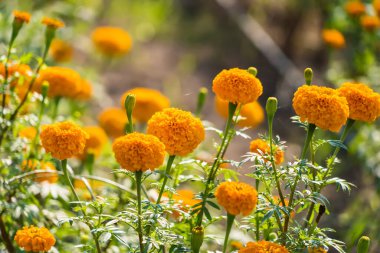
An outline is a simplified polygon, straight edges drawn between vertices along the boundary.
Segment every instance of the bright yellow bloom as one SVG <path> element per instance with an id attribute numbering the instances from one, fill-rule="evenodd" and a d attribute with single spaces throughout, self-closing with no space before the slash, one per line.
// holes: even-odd
<path id="1" fill-rule="evenodd" d="M 359 16 L 365 12 L 365 6 L 362 2 L 357 0 L 353 0 L 346 3 L 345 8 L 346 11 L 349 15 L 354 16 Z"/>
<path id="2" fill-rule="evenodd" d="M 23 23 L 26 22 L 24 23 L 29 23 L 30 21 L 31 15 L 27 12 L 20 11 L 16 10 L 14 10 L 13 13 L 14 18 L 19 22 Z"/>
<path id="3" fill-rule="evenodd" d="M 37 131 L 35 127 L 29 126 L 30 127 L 25 127 L 21 129 L 19 133 L 19 137 L 25 138 L 29 140 L 33 140 L 35 137 L 37 133 Z"/>
<path id="4" fill-rule="evenodd" d="M 321 247 L 318 248 L 314 247 L 312 248 L 308 248 L 308 253 L 326 253 L 329 252 L 325 249 Z"/>
<path id="5" fill-rule="evenodd" d="M 245 118 L 243 119 L 238 121 L 237 125 L 241 127 L 251 127 L 255 128 L 256 127 L 262 123 L 264 119 L 264 111 L 262 107 L 257 100 L 243 105 L 240 111 L 240 116 Z M 228 117 L 228 101 L 220 99 L 218 96 L 215 96 L 215 106 L 218 113 L 222 116 L 226 118 Z"/>
<path id="6" fill-rule="evenodd" d="M 84 100 L 82 101 L 89 100 L 92 96 L 92 91 L 93 93 L 92 86 L 89 81 L 85 80 L 86 79 L 81 79 L 81 80 L 79 83 L 79 90 L 74 96 L 75 99 L 80 100 Z"/>
<path id="7" fill-rule="evenodd" d="M 165 147 L 163 143 L 156 137 L 152 135 L 139 133 L 135 132 L 118 138 L 113 142 L 112 148 L 116 159 L 120 166 L 125 169 L 133 172 L 140 171 L 153 170 L 162 165 L 164 161 L 165 155 Z"/>
<path id="8" fill-rule="evenodd" d="M 167 108 L 160 112 L 155 113 L 148 122 L 147 133 L 157 136 L 165 145 L 166 151 L 171 155 L 185 156 L 193 151 L 205 138 L 205 131 L 200 119 L 195 117 L 189 112 L 174 108 Z"/>
<path id="9" fill-rule="evenodd" d="M 128 91 L 123 94 L 120 101 L 122 107 L 124 108 L 125 98 L 130 94 L 136 95 L 136 103 L 133 112 L 133 116 L 137 121 L 142 122 L 146 122 L 157 112 L 169 107 L 170 103 L 169 99 L 160 92 L 156 90 L 147 88 L 142 88 L 138 87 Z"/>
<path id="10" fill-rule="evenodd" d="M 264 155 L 268 156 L 269 154 L 270 156 L 270 145 L 265 141 L 261 139 L 256 139 L 250 142 L 250 152 L 259 154 L 260 155 L 261 155 L 260 152 Z M 284 151 L 274 145 L 274 151 L 273 149 L 274 155 L 274 159 L 276 164 L 281 164 L 284 160 Z M 267 160 L 265 159 L 264 159 L 265 161 Z"/>
<path id="11" fill-rule="evenodd" d="M 98 27 L 93 31 L 92 36 L 92 40 L 96 48 L 103 54 L 110 57 L 119 56 L 123 55 L 129 52 L 132 46 L 132 40 L 128 32 L 120 28 L 114 27 L 105 26 L 103 27 Z"/>
<path id="12" fill-rule="evenodd" d="M 380 27 L 380 21 L 379 17 L 375 16 L 365 15 L 366 16 L 362 16 L 360 20 L 362 27 L 366 29 L 367 31 L 371 31 L 375 30 L 375 29 Z"/>
<path id="13" fill-rule="evenodd" d="M 215 192 L 215 196 L 219 205 L 223 206 L 229 214 L 236 215 L 243 214 L 241 215 L 246 216 L 250 214 L 256 206 L 258 199 L 258 195 L 256 190 L 251 186 L 245 183 L 239 182 L 222 182 L 217 188 Z"/>
<path id="14" fill-rule="evenodd" d="M 214 79 L 212 88 L 216 95 L 222 99 L 234 103 L 239 103 L 244 104 L 252 102 L 257 100 L 262 93 L 263 89 L 262 85 L 259 79 L 254 76 L 246 70 L 241 69 L 237 68 L 226 70 L 222 70 Z"/>
<path id="15" fill-rule="evenodd" d="M 345 47 L 345 39 L 342 33 L 339 31 L 335 29 L 324 29 L 322 32 L 322 36 L 323 40 L 327 45 L 332 47 L 338 49 Z"/>
<path id="16" fill-rule="evenodd" d="M 8 81 L 10 81 L 11 88 L 12 87 L 23 86 L 29 83 L 31 76 L 32 71 L 30 67 L 28 65 L 19 63 L 11 63 L 9 64 L 8 65 Z M 5 79 L 5 68 L 4 64 L 0 63 L 0 76 Z"/>
<path id="17" fill-rule="evenodd" d="M 300 116 L 301 121 L 306 121 L 317 126 L 322 129 L 338 132 L 340 129 L 346 122 L 349 115 L 349 109 L 347 101 L 345 98 L 340 96 L 338 91 L 330 88 L 313 85 L 302 85 L 295 93 L 293 99 L 293 107 L 297 115 Z"/>
<path id="18" fill-rule="evenodd" d="M 65 24 L 62 21 L 55 19 L 47 17 L 44 17 L 42 20 L 42 24 L 43 24 L 51 28 L 56 29 L 64 27 Z"/>
<path id="19" fill-rule="evenodd" d="M 124 135 L 125 133 L 126 123 L 127 125 L 128 121 L 125 111 L 119 108 L 107 108 L 100 113 L 98 117 L 99 125 L 105 130 L 107 134 L 113 138 L 116 138 Z"/>
<path id="20" fill-rule="evenodd" d="M 58 39 L 54 39 L 51 44 L 49 51 L 50 54 L 54 60 L 54 61 L 59 62 L 66 62 L 71 60 L 73 55 L 73 47 L 68 43 L 62 40 Z"/>
<path id="21" fill-rule="evenodd" d="M 96 155 L 94 156 L 99 156 L 108 140 L 108 138 L 104 130 L 101 128 L 97 126 L 87 126 L 82 129 L 89 135 L 89 137 L 86 142 L 85 148 L 83 154 L 78 156 L 82 159 L 84 159 L 86 154 L 90 153 Z"/>
<path id="22" fill-rule="evenodd" d="M 14 239 L 18 245 L 18 246 L 22 248 L 26 251 L 37 252 L 45 252 L 50 250 L 52 246 L 54 246 L 56 241 L 53 235 L 49 231 L 49 230 L 44 227 L 39 228 L 37 227 L 31 226 L 29 227 L 25 227 L 22 229 L 18 230 Z"/>
<path id="23" fill-rule="evenodd" d="M 240 253 L 289 253 L 289 251 L 283 246 L 272 242 L 266 241 L 260 241 L 256 242 L 248 242 L 246 246 L 238 251 Z"/>
<path id="24" fill-rule="evenodd" d="M 368 122 L 372 122 L 376 120 L 380 115 L 380 94 L 373 91 L 371 88 L 364 84 L 360 83 L 355 83 L 345 82 L 338 90 L 340 95 L 346 98 L 349 108 L 349 118 L 355 120 L 363 121 Z"/>
<path id="25" fill-rule="evenodd" d="M 42 144 L 46 152 L 50 153 L 55 158 L 61 160 L 67 159 L 78 155 L 83 153 L 85 147 L 86 141 L 89 137 L 87 133 L 80 127 L 72 122 L 67 121 L 43 126 L 40 136 Z"/>
<path id="26" fill-rule="evenodd" d="M 48 96 L 51 97 L 59 97 L 57 96 L 64 97 L 73 98 L 77 95 L 80 90 L 80 87 L 82 80 L 79 74 L 75 71 L 71 69 L 63 67 L 53 66 L 55 67 L 48 67 L 40 71 L 40 75 L 36 81 L 34 88 L 36 91 L 40 93 L 42 88 L 42 84 L 45 82 L 49 83 Z"/>

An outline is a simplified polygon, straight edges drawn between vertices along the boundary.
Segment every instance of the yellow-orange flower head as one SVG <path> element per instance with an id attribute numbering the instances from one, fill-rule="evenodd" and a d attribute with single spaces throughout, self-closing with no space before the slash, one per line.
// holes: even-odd
<path id="1" fill-rule="evenodd" d="M 346 98 L 349 108 L 349 118 L 355 120 L 363 121 L 368 122 L 372 122 L 376 120 L 380 115 L 380 94 L 375 92 L 370 88 L 366 85 L 361 83 L 355 83 L 345 82 L 338 90 L 340 95 Z"/>
<path id="2" fill-rule="evenodd" d="M 74 98 L 79 91 L 80 91 L 80 87 L 82 80 L 79 74 L 75 71 L 71 69 L 63 67 L 53 66 L 55 67 L 48 67 L 40 71 L 40 75 L 37 79 L 34 87 L 37 92 L 41 92 L 43 82 L 49 83 L 48 96 L 51 97 L 63 97 Z"/>
<path id="3" fill-rule="evenodd" d="M 62 21 L 55 19 L 47 17 L 44 17 L 42 20 L 42 24 L 43 24 L 50 28 L 55 29 L 61 28 L 64 27 L 65 24 Z"/>
<path id="4" fill-rule="evenodd" d="M 132 41 L 131 37 L 128 32 L 120 28 L 116 27 L 105 26 L 103 27 L 98 27 L 93 31 L 92 36 L 92 40 L 96 48 L 103 54 L 110 57 L 119 56 L 123 55 L 129 52 L 132 46 Z"/>
<path id="5" fill-rule="evenodd" d="M 72 122 L 67 121 L 43 126 L 40 136 L 42 144 L 46 151 L 51 154 L 54 158 L 61 160 L 67 159 L 81 154 L 83 153 L 85 147 L 86 141 L 89 137 L 87 133 L 80 127 Z"/>
<path id="6" fill-rule="evenodd" d="M 113 138 L 116 138 L 124 135 L 125 133 L 126 123 L 127 125 L 128 121 L 125 111 L 119 108 L 107 108 L 100 113 L 98 117 L 99 125 L 105 130 L 107 134 Z"/>
<path id="7" fill-rule="evenodd" d="M 8 64 L 8 81 L 10 81 L 10 84 L 12 88 L 17 86 L 19 87 L 23 86 L 26 87 L 30 80 L 32 71 L 30 67 L 28 65 L 20 63 L 10 63 L 12 64 Z M 5 78 L 5 68 L 4 64 L 0 63 L 0 76 L 2 76 L 2 78 Z"/>
<path id="8" fill-rule="evenodd" d="M 266 241 L 260 241 L 256 242 L 248 242 L 246 246 L 238 251 L 238 253 L 289 253 L 289 251 L 283 246 L 272 242 Z"/>
<path id="9" fill-rule="evenodd" d="M 24 128 L 20 130 L 19 135 L 19 137 L 25 138 L 29 140 L 33 140 L 35 137 L 37 133 L 37 131 L 35 127 L 30 126 L 28 127 L 24 127 Z"/>
<path id="10" fill-rule="evenodd" d="M 235 216 L 241 214 L 244 216 L 246 216 L 250 214 L 256 206 L 258 199 L 258 195 L 256 190 L 251 186 L 245 183 L 239 182 L 222 182 L 217 188 L 215 194 L 218 203 L 225 208 L 228 213 Z"/>
<path id="11" fill-rule="evenodd" d="M 87 126 L 82 129 L 89 135 L 89 137 L 86 142 L 85 148 L 83 154 L 91 153 L 95 155 L 95 156 L 99 156 L 108 140 L 108 138 L 105 132 L 101 127 L 95 126 Z M 84 156 L 80 156 L 80 158 L 84 158 Z"/>
<path id="12" fill-rule="evenodd" d="M 116 159 L 120 166 L 125 169 L 133 172 L 140 171 L 152 170 L 162 165 L 164 161 L 165 155 L 165 147 L 163 143 L 156 137 L 152 135 L 139 133 L 135 132 L 118 138 L 113 142 L 112 148 Z"/>
<path id="13" fill-rule="evenodd" d="M 29 23 L 31 18 L 31 17 L 30 13 L 16 10 L 14 10 L 13 13 L 14 19 L 18 21 L 18 22 L 25 23 Z"/>
<path id="14" fill-rule="evenodd" d="M 329 46 L 333 48 L 339 49 L 345 47 L 345 39 L 342 33 L 339 31 L 335 29 L 324 29 L 322 32 L 322 37 L 324 42 Z"/>
<path id="15" fill-rule="evenodd" d="M 270 145 L 265 141 L 261 139 L 256 139 L 250 142 L 250 152 L 259 154 L 259 155 L 263 154 L 264 155 L 270 155 Z M 279 148 L 275 146 L 274 147 L 274 159 L 276 164 L 281 164 L 284 160 L 284 151 Z"/>
<path id="16" fill-rule="evenodd" d="M 135 88 L 124 93 L 121 98 L 120 102 L 122 107 L 124 108 L 124 104 L 126 97 L 130 94 L 136 95 L 136 101 L 135 106 L 133 112 L 133 116 L 137 121 L 142 122 L 146 122 L 157 112 L 169 107 L 170 103 L 169 99 L 160 92 L 153 89 L 143 88 Z"/>
<path id="17" fill-rule="evenodd" d="M 84 79 L 82 79 L 79 83 L 79 89 L 78 91 L 74 96 L 75 99 L 84 101 L 88 100 L 92 97 L 93 89 L 92 91 L 92 86 L 90 82 Z"/>
<path id="18" fill-rule="evenodd" d="M 345 9 L 348 14 L 352 16 L 358 16 L 362 15 L 365 11 L 365 6 L 362 2 L 357 0 L 352 0 L 354 1 L 350 1 L 345 5 Z"/>
<path id="19" fill-rule="evenodd" d="M 256 101 L 263 91 L 263 88 L 260 80 L 246 70 L 241 69 L 237 68 L 233 68 L 228 70 L 222 70 L 214 79 L 212 88 L 216 95 L 222 99 L 234 103 L 239 103 L 244 104 Z"/>
<path id="20" fill-rule="evenodd" d="M 240 116 L 244 118 L 244 119 L 238 121 L 237 125 L 241 127 L 251 127 L 255 128 L 256 127 L 262 123 L 264 119 L 264 111 L 262 107 L 258 102 L 259 101 L 255 101 L 243 105 L 240 111 Z M 222 116 L 226 118 L 228 117 L 228 101 L 220 99 L 218 96 L 215 96 L 215 103 L 216 111 Z"/>
<path id="21" fill-rule="evenodd" d="M 380 0 L 373 0 L 372 4 L 374 9 L 379 16 L 380 13 Z"/>
<path id="22" fill-rule="evenodd" d="M 68 43 L 62 40 L 58 39 L 54 39 L 51 44 L 49 51 L 50 54 L 54 61 L 59 62 L 66 62 L 71 60 L 73 55 L 73 47 Z"/>
<path id="23" fill-rule="evenodd" d="M 148 122 L 147 132 L 158 137 L 165 145 L 167 152 L 171 155 L 185 156 L 193 151 L 205 138 L 205 131 L 200 119 L 195 117 L 189 112 L 174 108 L 167 108 L 160 112 L 155 113 Z"/>
<path id="24" fill-rule="evenodd" d="M 330 88 L 313 85 L 302 85 L 295 93 L 293 99 L 293 107 L 297 115 L 300 116 L 301 121 L 306 121 L 315 125 L 322 129 L 338 132 L 340 129 L 346 122 L 349 115 L 349 109 L 347 101 L 344 97 L 340 96 L 338 91 Z"/>
<path id="25" fill-rule="evenodd" d="M 308 253 L 327 253 L 328 251 L 322 247 L 316 248 L 318 247 L 312 247 L 308 248 Z"/>
<path id="26" fill-rule="evenodd" d="M 23 229 L 18 230 L 14 239 L 19 247 L 23 248 L 26 252 L 46 252 L 50 250 L 52 246 L 54 246 L 56 241 L 54 237 L 49 230 L 44 227 L 39 228 L 37 227 L 32 226 L 28 227 L 24 227 Z"/>
<path id="27" fill-rule="evenodd" d="M 360 22 L 363 28 L 367 30 L 368 31 L 373 31 L 378 28 L 380 27 L 380 20 L 378 16 L 374 16 L 366 15 L 361 17 Z"/>

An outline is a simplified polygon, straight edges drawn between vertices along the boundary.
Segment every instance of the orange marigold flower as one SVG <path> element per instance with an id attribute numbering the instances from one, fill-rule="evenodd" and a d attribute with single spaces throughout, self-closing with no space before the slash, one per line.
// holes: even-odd
<path id="1" fill-rule="evenodd" d="M 325 248 L 321 247 L 309 247 L 308 249 L 308 253 L 326 253 L 328 252 Z"/>
<path id="2" fill-rule="evenodd" d="M 335 29 L 324 29 L 322 32 L 322 36 L 323 40 L 327 45 L 332 47 L 338 49 L 345 47 L 345 39 L 342 33 L 339 31 Z"/>
<path id="3" fill-rule="evenodd" d="M 116 138 L 124 135 L 125 133 L 126 123 L 127 125 L 128 121 L 125 111 L 119 108 L 107 108 L 100 113 L 98 117 L 99 125 L 105 130 L 107 134 L 113 138 Z"/>
<path id="4" fill-rule="evenodd" d="M 45 252 L 50 250 L 52 246 L 54 246 L 56 241 L 53 235 L 49 231 L 49 230 L 44 227 L 39 228 L 37 227 L 31 226 L 29 227 L 25 227 L 22 229 L 18 230 L 14 239 L 18 245 L 18 246 L 22 248 L 26 251 L 37 252 Z"/>
<path id="5" fill-rule="evenodd" d="M 372 4 L 374 9 L 378 15 L 379 13 L 380 15 L 380 0 L 373 0 Z"/>
<path id="6" fill-rule="evenodd" d="M 80 79 L 82 80 L 79 83 L 79 90 L 74 96 L 75 99 L 80 100 L 84 100 L 82 101 L 89 100 L 92 96 L 92 92 L 93 92 L 91 83 L 88 81 L 84 79 Z"/>
<path id="7" fill-rule="evenodd" d="M 365 5 L 360 1 L 354 0 L 346 3 L 345 8 L 346 11 L 349 15 L 354 16 L 359 16 L 365 12 Z"/>
<path id="8" fill-rule="evenodd" d="M 246 246 L 238 251 L 240 253 L 289 253 L 289 251 L 283 246 L 272 242 L 266 241 L 260 241 L 256 242 L 248 242 Z"/>
<path id="9" fill-rule="evenodd" d="M 228 70 L 222 70 L 214 79 L 212 88 L 216 95 L 222 99 L 234 103 L 239 103 L 244 104 L 252 102 L 257 100 L 262 93 L 263 89 L 262 85 L 259 79 L 254 76 L 246 70 L 241 69 L 237 68 L 233 68 Z"/>
<path id="10" fill-rule="evenodd" d="M 23 22 L 28 23 L 30 22 L 31 15 L 29 14 L 31 13 L 16 10 L 14 10 L 13 13 L 14 19 L 18 21 L 18 22 L 25 23 Z"/>
<path id="11" fill-rule="evenodd" d="M 37 133 L 37 131 L 35 127 L 29 126 L 30 127 L 25 127 L 20 130 L 19 133 L 19 137 L 25 138 L 29 140 L 33 140 L 35 137 Z"/>
<path id="12" fill-rule="evenodd" d="M 99 156 L 108 140 L 108 138 L 104 130 L 101 128 L 97 126 L 87 126 L 82 129 L 89 135 L 89 138 L 87 139 L 84 151 L 82 155 L 79 155 L 79 158 L 83 159 L 85 158 L 85 154 L 91 153 L 95 155 L 95 156 Z"/>
<path id="13" fill-rule="evenodd" d="M 380 115 L 380 94 L 373 91 L 371 88 L 364 84 L 360 83 L 355 83 L 345 82 L 338 90 L 339 94 L 347 99 L 349 110 L 349 118 L 355 120 L 363 121 L 368 122 L 372 122 L 376 120 Z"/>
<path id="14" fill-rule="evenodd" d="M 73 47 L 69 43 L 59 39 L 54 39 L 51 44 L 49 51 L 50 54 L 54 60 L 54 61 L 59 62 L 66 62 L 71 60 L 73 55 Z"/>
<path id="15" fill-rule="evenodd" d="M 20 63 L 10 63 L 12 64 L 8 64 L 8 81 L 10 81 L 10 83 L 11 87 L 22 86 L 26 86 L 29 82 L 31 78 L 31 75 L 32 71 L 30 67 L 28 65 Z M 4 64 L 0 63 L 0 76 L 5 79 L 5 68 Z"/>
<path id="16" fill-rule="evenodd" d="M 170 103 L 169 99 L 160 92 L 156 90 L 147 88 L 142 88 L 138 87 L 130 90 L 124 93 L 121 98 L 120 102 L 122 107 L 124 108 L 124 104 L 126 97 L 130 94 L 136 95 L 136 102 L 135 106 L 133 110 L 133 116 L 137 121 L 142 122 L 147 122 L 153 115 L 155 113 L 169 107 Z"/>
<path id="17" fill-rule="evenodd" d="M 46 26 L 51 28 L 56 29 L 64 27 L 65 24 L 62 21 L 55 19 L 47 17 L 44 17 L 42 20 L 42 24 L 46 25 Z"/>
<path id="18" fill-rule="evenodd" d="M 360 20 L 362 27 L 366 29 L 367 31 L 371 31 L 375 30 L 375 29 L 380 27 L 380 21 L 379 17 L 375 16 L 365 15 L 366 16 L 362 16 Z"/>
<path id="19" fill-rule="evenodd" d="M 313 85 L 302 85 L 295 93 L 293 99 L 293 107 L 297 115 L 300 116 L 301 121 L 306 121 L 317 126 L 322 129 L 338 132 L 342 126 L 346 123 L 349 113 L 349 109 L 347 101 L 344 97 L 340 96 L 338 91 L 330 88 Z"/>
<path id="20" fill-rule="evenodd" d="M 82 153 L 85 147 L 86 141 L 89 137 L 87 133 L 80 127 L 72 122 L 67 121 L 43 126 L 40 136 L 42 144 L 46 151 L 51 154 L 54 158 L 61 160 L 67 159 L 78 155 Z"/>
<path id="21" fill-rule="evenodd" d="M 40 74 L 36 81 L 34 88 L 37 92 L 41 93 L 42 85 L 45 81 L 49 83 L 48 96 L 51 97 L 59 97 L 57 96 L 64 97 L 73 98 L 77 95 L 80 90 L 80 87 L 82 80 L 79 74 L 75 71 L 71 69 L 63 67 L 53 66 L 55 67 L 48 67 L 40 71 Z"/>
<path id="22" fill-rule="evenodd" d="M 229 214 L 236 215 L 243 214 L 241 215 L 246 216 L 250 214 L 256 206 L 258 199 L 258 195 L 256 190 L 251 186 L 245 183 L 239 182 L 223 182 L 216 188 L 215 196 L 219 205 L 223 206 Z"/>
<path id="23" fill-rule="evenodd" d="M 103 27 L 98 27 L 93 31 L 92 36 L 92 40 L 96 48 L 103 54 L 110 57 L 119 56 L 123 55 L 129 52 L 132 46 L 132 41 L 131 37 L 128 32 L 120 28 L 116 27 L 105 26 Z"/>
<path id="24" fill-rule="evenodd" d="M 171 155 L 185 156 L 193 151 L 205 138 L 205 131 L 200 119 L 195 117 L 189 112 L 174 108 L 167 108 L 160 112 L 155 113 L 148 122 L 147 132 L 158 137 L 165 145 L 166 151 Z"/>
<path id="25" fill-rule="evenodd" d="M 260 155 L 270 156 L 270 146 L 267 141 L 265 141 L 261 139 L 256 139 L 250 142 L 250 152 L 259 154 Z M 273 151 L 274 155 L 274 159 L 276 164 L 281 164 L 284 160 L 284 151 L 274 145 L 273 147 L 274 149 Z M 267 160 L 265 159 L 264 159 L 265 161 Z"/>
<path id="26" fill-rule="evenodd" d="M 176 193 L 172 195 L 172 199 L 175 203 L 181 210 L 185 212 L 189 212 L 192 206 L 201 202 L 200 201 L 199 199 L 195 199 L 195 195 L 193 191 L 189 189 L 181 189 L 176 191 Z M 179 212 L 175 211 L 174 210 L 173 214 L 176 219 L 179 219 L 181 215 Z M 167 193 L 163 193 L 163 197 L 169 199 L 169 195 Z"/>
<path id="27" fill-rule="evenodd" d="M 231 246 L 234 250 L 238 250 L 243 248 L 244 247 L 242 243 L 238 241 L 233 241 L 231 242 Z"/>
<path id="28" fill-rule="evenodd" d="M 237 125 L 241 127 L 256 127 L 262 123 L 264 119 L 264 111 L 262 107 L 257 100 L 243 105 L 241 108 L 240 112 L 240 116 L 244 118 L 244 119 L 238 121 Z M 229 101 L 223 100 L 217 96 L 215 96 L 215 103 L 216 111 L 222 116 L 226 118 L 228 117 L 228 102 Z"/>
<path id="29" fill-rule="evenodd" d="M 162 165 L 164 161 L 165 153 L 165 147 L 163 143 L 156 137 L 152 135 L 139 133 L 135 132 L 118 138 L 113 142 L 112 148 L 116 159 L 120 166 L 125 169 L 133 172 L 140 171 L 152 170 Z"/>

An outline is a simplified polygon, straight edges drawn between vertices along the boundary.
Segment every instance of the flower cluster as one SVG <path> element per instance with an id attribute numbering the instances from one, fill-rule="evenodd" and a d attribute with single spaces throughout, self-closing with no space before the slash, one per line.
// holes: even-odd
<path id="1" fill-rule="evenodd" d="M 164 144 L 160 142 L 158 138 L 152 135 L 148 135 L 140 133 L 133 133 L 117 138 L 114 142 L 112 146 L 113 151 L 115 155 L 116 160 L 120 165 L 124 169 L 134 172 L 139 171 L 153 170 L 158 167 L 162 165 L 165 155 L 165 148 Z"/>
<path id="2" fill-rule="evenodd" d="M 43 126 L 40 136 L 42 144 L 46 152 L 51 153 L 52 156 L 57 159 L 62 160 L 66 159 L 82 154 L 86 145 L 86 141 L 89 137 L 87 133 L 81 129 L 82 128 L 71 122 L 61 122 Z"/>
<path id="3" fill-rule="evenodd" d="M 259 241 L 257 242 L 248 242 L 246 246 L 238 251 L 240 253 L 289 253 L 289 252 L 284 246 L 268 241 Z"/>
<path id="4" fill-rule="evenodd" d="M 217 200 L 219 205 L 223 206 L 229 214 L 236 215 L 242 214 L 244 217 L 250 214 L 256 206 L 258 194 L 256 190 L 251 186 L 245 183 L 239 182 L 222 182 L 217 188 L 215 192 L 215 196 Z"/>
<path id="5" fill-rule="evenodd" d="M 306 121 L 315 125 L 322 129 L 338 132 L 346 122 L 349 115 L 349 109 L 347 100 L 339 95 L 338 91 L 330 88 L 311 85 L 312 86 L 303 85 L 295 92 L 293 100 L 293 107 L 297 115 L 299 115 L 302 121 Z"/>
<path id="6" fill-rule="evenodd" d="M 147 132 L 158 137 L 165 145 L 166 151 L 171 155 L 185 156 L 193 151 L 203 140 L 205 136 L 204 128 L 201 121 L 189 112 L 174 108 L 168 108 L 154 114 L 148 122 Z"/>
<path id="7" fill-rule="evenodd" d="M 50 250 L 54 246 L 56 241 L 54 237 L 49 230 L 44 227 L 39 228 L 37 227 L 32 226 L 28 227 L 24 227 L 23 229 L 17 231 L 16 235 L 14 239 L 18 245 L 26 251 L 37 252 L 45 252 Z"/>

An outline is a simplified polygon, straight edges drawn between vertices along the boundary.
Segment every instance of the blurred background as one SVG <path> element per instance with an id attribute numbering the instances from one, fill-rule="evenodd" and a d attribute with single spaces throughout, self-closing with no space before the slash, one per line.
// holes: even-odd
<path id="1" fill-rule="evenodd" d="M 346 80 L 364 82 L 379 91 L 380 72 L 378 63 L 379 49 L 379 23 L 377 15 L 380 10 L 380 1 L 306 0 L 144 0 L 135 1 L 115 0 L 35 0 L 31 1 L 1 0 L 0 4 L 2 32 L 0 36 L 3 52 L 10 35 L 6 27 L 11 21 L 11 11 L 17 9 L 31 12 L 35 20 L 39 20 L 45 15 L 57 17 L 65 22 L 66 27 L 58 32 L 58 37 L 69 44 L 73 49 L 72 58 L 58 65 L 68 66 L 78 71 L 93 83 L 94 97 L 88 119 L 94 119 L 101 109 L 111 106 L 119 106 L 121 93 L 135 87 L 150 87 L 161 91 L 170 98 L 172 106 L 194 111 L 199 89 L 207 86 L 209 94 L 202 118 L 215 123 L 218 128 L 222 128 L 225 119 L 216 114 L 211 86 L 214 76 L 223 69 L 235 67 L 243 68 L 256 67 L 265 92 L 260 99 L 262 106 L 269 96 L 277 96 L 280 108 L 275 119 L 275 133 L 288 142 L 286 156 L 288 161 L 299 153 L 304 136 L 303 130 L 291 123 L 290 117 L 294 115 L 291 103 L 294 91 L 304 82 L 303 71 L 308 66 L 314 70 L 314 84 L 337 87 Z M 324 222 L 337 229 L 337 238 L 348 243 L 348 250 L 363 233 L 373 238 L 374 249 L 379 246 L 380 236 L 380 182 L 380 132 L 378 123 L 373 125 L 361 125 L 348 139 L 350 156 L 344 159 L 345 163 L 338 166 L 336 175 L 354 183 L 359 188 L 354 188 L 350 195 L 334 188 L 325 193 L 331 201 L 330 215 L 324 217 Z M 104 25 L 121 27 L 130 33 L 133 41 L 132 49 L 127 55 L 114 59 L 105 58 L 97 53 L 92 44 L 91 35 L 94 28 Z M 44 34 L 28 28 L 29 35 L 20 37 L 17 43 L 30 46 L 21 50 L 33 52 L 39 50 L 32 41 L 42 40 Z M 249 140 L 236 139 L 226 157 L 237 159 L 248 150 Z M 338 46 L 322 36 L 325 29 L 337 29 L 344 37 L 344 45 Z M 258 133 L 266 133 L 265 122 L 257 128 L 246 130 L 252 138 L 256 138 Z M 352 2 L 360 2 L 365 10 L 348 6 Z M 362 21 L 367 15 L 378 21 L 370 24 Z M 339 135 L 328 133 L 318 133 L 327 135 L 336 140 Z M 325 158 L 329 153 L 329 147 L 322 151 Z M 348 155 L 343 151 L 340 156 Z M 58 64 L 52 61 L 47 64 Z"/>

